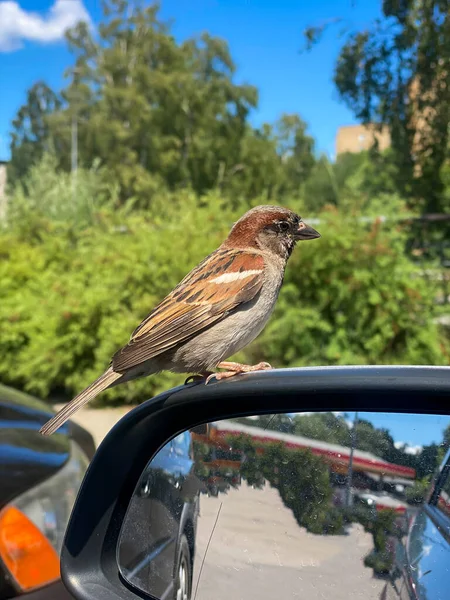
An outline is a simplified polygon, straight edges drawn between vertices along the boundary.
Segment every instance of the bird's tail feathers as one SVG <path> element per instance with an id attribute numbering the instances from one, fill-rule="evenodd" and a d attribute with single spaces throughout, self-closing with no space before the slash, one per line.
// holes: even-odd
<path id="1" fill-rule="evenodd" d="M 110 368 L 89 386 L 74 398 L 64 407 L 40 429 L 40 434 L 48 436 L 55 432 L 61 426 L 76 412 L 84 405 L 103 391 L 112 385 L 115 381 L 123 376 L 121 373 L 116 373 Z"/>

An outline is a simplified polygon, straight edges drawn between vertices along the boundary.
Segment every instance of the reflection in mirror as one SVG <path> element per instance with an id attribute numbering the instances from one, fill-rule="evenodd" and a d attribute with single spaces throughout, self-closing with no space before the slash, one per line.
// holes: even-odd
<path id="1" fill-rule="evenodd" d="M 449 564 L 450 544 L 437 539 L 434 547 L 430 536 L 440 537 L 438 530 L 430 525 L 422 504 L 429 501 L 432 477 L 444 459 L 450 436 L 450 417 L 396 414 L 299 413 L 240 418 L 217 422 L 182 433 L 166 444 L 148 464 L 139 481 L 122 527 L 118 551 L 118 560 L 122 576 L 134 587 L 161 600 L 271 599 L 282 593 L 287 598 L 363 599 L 368 600 L 396 598 L 402 586 L 395 560 L 400 560 L 407 539 L 412 549 L 424 547 L 423 532 L 427 531 L 428 556 L 418 553 L 415 564 Z M 435 510 L 450 520 L 449 501 L 450 480 L 441 482 L 441 489 L 436 491 Z M 434 569 L 419 585 L 423 587 L 437 585 L 438 570 Z M 416 535 L 411 535 L 416 521 Z"/>

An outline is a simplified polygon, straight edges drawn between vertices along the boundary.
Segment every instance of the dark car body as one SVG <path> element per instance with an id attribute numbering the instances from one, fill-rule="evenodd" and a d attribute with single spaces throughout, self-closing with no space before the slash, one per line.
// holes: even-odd
<path id="1" fill-rule="evenodd" d="M 58 473 L 71 458 L 72 439 L 84 453 L 89 461 L 95 453 L 95 445 L 92 436 L 80 426 L 69 422 L 57 435 L 47 438 L 39 434 L 39 428 L 53 414 L 45 404 L 32 397 L 0 384 L 0 511 L 17 498 Z M 19 592 L 3 562 L 0 559 L 0 600 L 19 596 L 31 600 L 64 600 L 72 598 L 59 581 L 25 594 Z"/>
<path id="2" fill-rule="evenodd" d="M 122 575 L 133 585 L 149 591 L 158 598 L 171 598 L 176 577 L 177 560 L 182 535 L 186 538 L 189 546 L 190 562 L 190 577 L 192 577 L 200 491 L 202 485 L 196 476 L 191 436 L 190 432 L 186 431 L 174 438 L 161 449 L 147 466 L 142 475 L 130 505 L 121 534 L 118 554 Z"/>
<path id="3" fill-rule="evenodd" d="M 430 488 L 426 502 L 411 517 L 407 535 L 396 544 L 394 565 L 391 575 L 391 580 L 386 586 L 382 594 L 382 600 L 447 600 L 450 596 L 449 574 L 450 570 L 450 450 L 437 473 Z"/>

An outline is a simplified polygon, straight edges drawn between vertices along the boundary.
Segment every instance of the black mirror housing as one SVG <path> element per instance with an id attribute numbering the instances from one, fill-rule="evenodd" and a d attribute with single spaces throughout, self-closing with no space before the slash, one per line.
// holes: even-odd
<path id="1" fill-rule="evenodd" d="M 61 557 L 61 572 L 64 584 L 72 595 L 80 600 L 128 600 L 150 597 L 133 587 L 121 577 L 117 559 L 117 548 L 122 525 L 131 498 L 141 475 L 149 461 L 165 443 L 178 434 L 189 429 L 198 434 L 206 433 L 206 423 L 237 416 L 304 411 L 350 411 L 395 412 L 433 414 L 450 414 L 450 368 L 444 367 L 337 367 L 276 370 L 243 375 L 226 381 L 213 382 L 206 386 L 202 383 L 193 383 L 172 389 L 142 404 L 123 417 L 109 433 L 98 449 L 84 479 L 67 529 Z"/>

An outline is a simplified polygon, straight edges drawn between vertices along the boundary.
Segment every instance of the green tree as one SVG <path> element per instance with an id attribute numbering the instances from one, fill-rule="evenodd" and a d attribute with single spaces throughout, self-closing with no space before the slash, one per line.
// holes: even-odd
<path id="1" fill-rule="evenodd" d="M 343 183 L 340 187 L 335 175 L 333 164 L 327 156 L 323 155 L 318 158 L 315 164 L 308 179 L 304 184 L 303 193 L 306 209 L 310 211 L 319 211 L 327 206 L 332 206 L 339 207 L 341 202 Z"/>
<path id="2" fill-rule="evenodd" d="M 434 443 L 424 447 L 420 455 L 420 458 L 417 465 L 417 477 L 419 480 L 425 477 L 429 477 L 434 474 L 439 462 L 439 446 Z"/>
<path id="3" fill-rule="evenodd" d="M 283 194 L 290 193 L 298 194 L 301 187 L 306 181 L 311 173 L 315 163 L 314 152 L 314 139 L 306 133 L 307 126 L 298 114 L 283 114 L 279 120 L 274 124 L 274 133 L 277 151 L 281 163 L 282 173 L 282 180 L 280 192 Z"/>
<path id="4" fill-rule="evenodd" d="M 394 159 L 399 169 L 400 191 L 405 195 L 413 193 L 422 209 L 431 212 L 443 211 L 441 169 L 447 156 L 449 141 L 450 103 L 450 53 L 450 14 L 448 0 L 383 0 L 384 21 L 368 31 L 352 33 L 343 47 L 336 66 L 335 81 L 340 95 L 363 123 L 374 122 L 387 124 L 390 128 Z"/>
<path id="5" fill-rule="evenodd" d="M 443 442 L 444 447 L 449 450 L 450 446 L 450 425 L 448 425 L 444 431 Z"/>
<path id="6" fill-rule="evenodd" d="M 332 511 L 331 502 L 332 490 L 330 482 L 328 467 L 321 457 L 314 456 L 311 451 L 306 449 L 288 449 L 281 443 L 261 443 L 253 441 L 247 434 L 227 439 L 234 452 L 240 450 L 245 458 L 240 467 L 240 473 L 250 486 L 261 488 L 267 480 L 273 488 L 277 489 L 285 506 L 291 510 L 298 524 L 313 533 L 321 534 L 326 533 L 341 533 L 343 522 L 342 515 L 337 515 Z"/>
<path id="7" fill-rule="evenodd" d="M 448 0 L 382 0 L 383 17 L 370 27 L 360 31 L 351 31 L 342 47 L 336 64 L 334 80 L 341 97 L 361 123 L 385 124 L 390 128 L 393 160 L 398 173 L 397 182 L 400 194 L 411 199 L 411 204 L 423 211 L 437 212 L 449 209 L 443 189 L 442 168 L 448 155 L 450 112 L 450 13 Z M 306 35 L 309 46 L 318 40 L 324 28 L 307 28 Z"/>
<path id="8" fill-rule="evenodd" d="M 350 443 L 350 435 L 349 428 L 345 420 L 344 416 L 337 416 L 332 413 L 316 413 L 304 415 L 295 415 L 294 420 L 295 433 L 311 439 L 315 439 L 348 446 Z"/>
<path id="9" fill-rule="evenodd" d="M 105 181 L 119 184 L 119 205 L 127 203 L 135 208 L 148 208 L 160 190 L 192 189 L 200 196 L 217 187 L 233 206 L 248 206 L 257 197 L 269 200 L 299 194 L 314 165 L 314 142 L 303 120 L 297 114 L 284 114 L 274 125 L 264 124 L 255 130 L 249 123 L 249 113 L 257 106 L 257 90 L 252 85 L 235 83 L 235 66 L 226 42 L 207 33 L 180 43 L 175 40 L 168 25 L 160 19 L 157 5 L 147 6 L 122 0 L 107 0 L 96 37 L 85 23 L 79 23 L 67 33 L 67 41 L 73 56 L 73 64 L 66 69 L 68 84 L 58 96 L 46 87 L 47 95 L 53 94 L 54 100 L 41 103 L 45 108 L 45 128 L 34 126 L 33 144 L 28 145 L 28 137 L 22 134 L 24 115 L 34 111 L 36 90 L 31 89 L 28 105 L 19 111 L 12 149 L 13 161 L 22 164 L 21 177 L 48 149 L 49 139 L 56 146 L 57 168 L 67 171 L 72 169 L 72 150 L 76 139 L 78 151 L 77 162 L 81 168 L 90 169 L 97 160 Z"/>
<path id="10" fill-rule="evenodd" d="M 383 458 L 388 455 L 391 448 L 394 448 L 394 443 L 392 438 L 387 430 L 377 428 L 369 421 L 359 418 L 355 426 L 357 448 L 361 450 L 374 453 Z"/>
<path id="11" fill-rule="evenodd" d="M 13 184 L 23 178 L 28 172 L 31 167 L 39 162 L 45 153 L 53 148 L 54 140 L 51 133 L 49 123 L 49 116 L 60 108 L 60 98 L 43 82 L 37 82 L 28 90 L 26 103 L 20 107 L 12 124 L 11 143 L 11 159 L 8 165 L 8 181 Z"/>
<path id="12" fill-rule="evenodd" d="M 422 503 L 425 499 L 429 491 L 431 478 L 432 477 L 428 476 L 422 478 L 415 481 L 413 486 L 407 487 L 405 491 L 405 495 L 409 503 L 414 504 L 418 504 Z"/>
<path id="13" fill-rule="evenodd" d="M 68 32 L 68 41 L 75 58 L 75 65 L 68 70 L 72 81 L 63 92 L 64 106 L 52 116 L 52 124 L 67 141 L 73 118 L 78 124 L 80 162 L 88 168 L 96 157 L 100 157 L 109 177 L 119 181 L 122 199 L 135 198 L 135 206 L 145 206 L 161 187 L 175 188 L 190 186 L 200 194 L 215 186 L 222 171 L 225 178 L 238 166 L 241 143 L 246 132 L 248 112 L 257 104 L 256 88 L 248 85 L 238 85 L 233 82 L 235 68 L 226 42 L 206 34 L 179 44 L 171 34 L 168 26 L 158 18 L 158 6 L 130 5 L 122 0 L 110 0 L 104 4 L 104 16 L 99 28 L 99 37 L 95 39 L 86 25 L 81 23 Z M 67 167 L 67 152 L 61 163 Z"/>
<path id="14" fill-rule="evenodd" d="M 242 140 L 239 152 L 239 161 L 231 170 L 220 175 L 220 189 L 236 204 L 236 198 L 240 204 L 261 196 L 269 201 L 280 201 L 280 198 L 298 197 L 315 164 L 314 149 L 314 139 L 306 132 L 307 126 L 298 114 L 285 114 L 272 125 L 266 123 L 257 129 L 247 126 L 245 135 Z"/>

